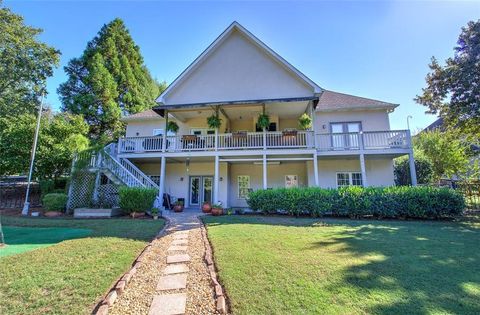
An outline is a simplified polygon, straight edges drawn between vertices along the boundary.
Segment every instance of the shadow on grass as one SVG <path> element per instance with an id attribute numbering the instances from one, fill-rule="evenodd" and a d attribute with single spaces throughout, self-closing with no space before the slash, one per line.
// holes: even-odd
<path id="1" fill-rule="evenodd" d="M 306 251 L 329 247 L 332 252 L 338 252 L 339 257 L 353 256 L 362 259 L 362 264 L 345 264 L 341 272 L 342 276 L 338 281 L 334 281 L 326 288 L 330 291 L 339 293 L 339 288 L 352 289 L 361 293 L 361 297 L 352 297 L 352 303 L 364 304 L 363 297 L 376 302 L 364 307 L 368 313 L 383 314 L 427 314 L 438 313 L 461 314 L 480 314 L 480 229 L 478 225 L 478 217 L 464 219 L 457 222 L 421 221 L 388 221 L 333 219 L 314 219 L 283 217 L 249 216 L 235 216 L 237 217 L 204 218 L 205 223 L 210 226 L 230 224 L 249 224 L 278 225 L 292 227 L 301 227 L 343 226 L 344 229 L 332 236 L 321 237 L 312 230 L 312 241 L 305 249 Z"/>

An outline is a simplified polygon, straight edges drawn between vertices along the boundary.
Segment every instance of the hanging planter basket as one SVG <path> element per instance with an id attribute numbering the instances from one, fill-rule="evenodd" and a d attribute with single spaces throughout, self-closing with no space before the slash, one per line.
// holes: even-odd
<path id="1" fill-rule="evenodd" d="M 179 130 L 179 128 L 178 124 L 174 121 L 169 121 L 167 125 L 167 132 L 169 131 L 175 133 Z"/>
<path id="2" fill-rule="evenodd" d="M 257 120 L 257 124 L 260 128 L 264 129 L 268 129 L 268 128 L 270 125 L 270 118 L 267 114 L 263 113 L 259 115 Z"/>
<path id="3" fill-rule="evenodd" d="M 312 128 L 312 119 L 308 114 L 304 113 L 305 114 L 302 114 L 298 120 L 299 125 L 302 130 L 307 130 Z"/>

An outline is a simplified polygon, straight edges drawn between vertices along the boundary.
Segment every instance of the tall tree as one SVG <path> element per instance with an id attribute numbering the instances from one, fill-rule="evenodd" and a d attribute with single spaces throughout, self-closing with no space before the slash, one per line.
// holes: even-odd
<path id="1" fill-rule="evenodd" d="M 38 40 L 38 35 L 42 33 L 41 29 L 35 28 L 25 25 L 22 17 L 13 13 L 8 9 L 3 6 L 0 0 L 0 117 L 5 117 L 11 115 L 17 115 L 25 113 L 33 113 L 39 104 L 38 101 L 40 94 L 45 91 L 45 81 L 53 72 L 53 67 L 57 65 L 59 61 L 59 51 Z"/>
<path id="2" fill-rule="evenodd" d="M 34 174 L 35 178 L 56 178 L 66 173 L 70 170 L 72 158 L 74 154 L 87 148 L 89 144 L 88 138 L 86 136 L 88 132 L 88 126 L 81 116 L 64 113 L 54 114 L 47 110 L 42 113 L 41 124 Z M 34 131 L 36 126 L 36 116 L 32 114 L 24 114 L 14 117 L 12 116 L 0 118 L 0 176 L 25 173 L 28 171 Z"/>
<path id="3" fill-rule="evenodd" d="M 440 65 L 434 56 L 429 66 L 431 71 L 426 78 L 427 87 L 422 90 L 422 95 L 417 96 L 415 99 L 418 103 L 428 107 L 430 113 L 439 114 L 449 125 L 458 127 L 462 133 L 472 136 L 478 141 L 480 133 L 480 20 L 475 22 L 471 21 L 462 30 L 454 50 L 454 57 L 446 59 L 445 66 Z"/>
<path id="4" fill-rule="evenodd" d="M 430 161 L 433 173 L 432 174 L 432 180 L 437 181 L 444 177 L 450 177 L 456 175 L 463 178 L 467 176 L 470 166 L 469 149 L 469 145 L 458 138 L 458 132 L 451 130 L 444 132 L 437 130 L 432 131 L 423 132 L 414 137 L 414 144 L 415 152 L 425 157 Z"/>
<path id="5" fill-rule="evenodd" d="M 122 115 L 136 113 L 151 108 L 155 105 L 155 99 L 165 87 L 164 83 L 157 83 L 151 76 L 145 65 L 138 46 L 134 42 L 122 20 L 117 18 L 102 28 L 94 39 L 88 43 L 86 49 L 80 57 L 72 59 L 65 68 L 68 78 L 66 82 L 60 85 L 58 90 L 63 104 L 63 110 L 69 112 L 82 115 L 90 126 L 90 137 L 97 139 L 104 135 L 113 138 L 118 137 L 123 131 L 123 125 L 120 119 Z"/>

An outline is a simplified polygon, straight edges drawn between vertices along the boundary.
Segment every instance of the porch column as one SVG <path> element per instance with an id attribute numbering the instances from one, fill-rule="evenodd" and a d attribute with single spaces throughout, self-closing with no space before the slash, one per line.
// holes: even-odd
<path id="1" fill-rule="evenodd" d="M 164 152 L 166 151 L 167 143 L 167 135 L 168 117 L 168 112 L 166 109 L 164 113 L 165 117 L 165 121 L 163 133 L 162 138 L 162 152 Z M 162 164 L 163 166 L 163 163 Z"/>
<path id="2" fill-rule="evenodd" d="M 313 155 L 313 159 L 314 175 L 315 186 L 318 187 L 319 187 L 319 182 L 318 165 L 317 155 L 316 151 Z"/>
<path id="3" fill-rule="evenodd" d="M 166 160 L 165 156 L 162 156 L 161 159 L 160 175 L 159 190 L 160 207 L 163 211 L 164 210 L 163 203 L 163 197 L 165 190 L 165 182 L 166 164 Z"/>
<path id="4" fill-rule="evenodd" d="M 218 203 L 219 201 L 219 157 L 217 154 L 215 157 L 214 171 L 214 175 L 213 194 L 213 201 L 214 203 Z"/>
<path id="5" fill-rule="evenodd" d="M 316 122 L 315 115 L 315 111 L 312 100 L 310 103 L 311 110 L 310 110 L 312 122 L 312 129 L 311 127 L 312 133 L 312 138 L 313 136 L 312 142 L 313 148 L 317 149 L 317 145 L 316 140 L 317 142 L 316 135 L 316 129 L 315 120 Z M 317 175 L 318 177 L 318 174 Z M 318 184 L 317 185 L 318 187 Z"/>
<path id="6" fill-rule="evenodd" d="M 416 170 L 414 160 L 413 150 L 410 150 L 409 157 L 409 164 L 411 181 L 411 185 L 413 186 L 417 186 L 417 181 Z"/>
<path id="7" fill-rule="evenodd" d="M 215 128 L 214 144 L 214 148 L 216 152 L 218 149 L 218 134 L 219 128 Z M 218 118 L 219 116 L 220 106 L 217 106 L 216 109 L 216 114 Z"/>
<path id="8" fill-rule="evenodd" d="M 263 157 L 263 189 L 266 190 L 268 185 L 267 182 L 267 163 L 266 154 L 264 154 Z"/>
<path id="9" fill-rule="evenodd" d="M 368 186 L 367 178 L 366 173 L 365 160 L 364 155 L 362 152 L 360 155 L 360 164 L 362 180 L 363 186 L 366 187 Z"/>

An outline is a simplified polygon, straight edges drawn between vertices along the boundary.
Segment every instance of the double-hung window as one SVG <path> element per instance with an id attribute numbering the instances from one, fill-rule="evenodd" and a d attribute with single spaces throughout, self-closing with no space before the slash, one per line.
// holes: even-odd
<path id="1" fill-rule="evenodd" d="M 360 172 L 338 172 L 336 175 L 337 183 L 337 187 L 354 186 L 363 186 L 362 176 Z"/>
<path id="2" fill-rule="evenodd" d="M 244 199 L 247 197 L 250 190 L 250 176 L 246 175 L 241 175 L 239 176 L 238 177 L 238 198 L 240 199 Z"/>

